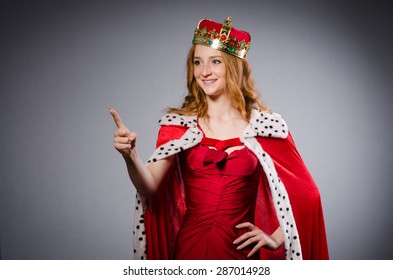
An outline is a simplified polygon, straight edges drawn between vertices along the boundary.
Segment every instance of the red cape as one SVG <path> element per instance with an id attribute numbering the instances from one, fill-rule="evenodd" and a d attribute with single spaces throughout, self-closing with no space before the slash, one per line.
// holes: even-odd
<path id="1" fill-rule="evenodd" d="M 281 139 L 265 137 L 257 137 L 258 142 L 273 160 L 276 170 L 287 191 L 291 204 L 299 235 L 303 259 L 328 259 L 329 257 L 322 206 L 319 191 L 296 148 L 295 144 L 290 134 L 286 139 Z M 147 259 L 171 259 L 176 236 L 182 221 L 183 216 L 186 209 L 184 201 L 184 188 L 178 165 L 174 164 L 168 175 L 155 194 L 146 201 L 146 209 L 144 219 L 146 233 Z M 279 226 L 269 189 L 266 182 L 266 176 L 262 171 L 257 200 L 255 224 L 269 235 Z M 174 126 L 162 126 L 159 132 L 157 143 L 157 147 L 171 140 L 181 138 L 186 131 L 188 127 Z M 284 245 L 276 251 L 260 249 L 260 259 L 285 259 Z"/>

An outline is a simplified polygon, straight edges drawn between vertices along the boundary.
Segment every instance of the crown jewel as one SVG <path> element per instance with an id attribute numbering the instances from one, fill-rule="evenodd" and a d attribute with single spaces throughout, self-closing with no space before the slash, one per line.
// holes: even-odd
<path id="1" fill-rule="evenodd" d="M 242 59 L 246 58 L 250 45 L 251 38 L 248 32 L 236 29 L 232 27 L 232 21 L 230 17 L 228 17 L 223 24 L 206 19 L 201 20 L 198 25 L 194 33 L 193 43 L 208 46 L 213 48 L 227 53 L 233 55 Z"/>

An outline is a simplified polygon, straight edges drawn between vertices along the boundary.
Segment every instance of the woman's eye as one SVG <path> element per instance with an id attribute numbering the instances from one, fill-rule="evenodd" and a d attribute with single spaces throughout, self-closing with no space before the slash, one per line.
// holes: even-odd
<path id="1" fill-rule="evenodd" d="M 221 62 L 222 61 L 215 59 L 217 60 L 213 60 L 213 64 L 220 64 Z"/>
<path id="2" fill-rule="evenodd" d="M 194 63 L 194 65 L 200 65 L 200 61 L 199 60 L 195 60 Z"/>

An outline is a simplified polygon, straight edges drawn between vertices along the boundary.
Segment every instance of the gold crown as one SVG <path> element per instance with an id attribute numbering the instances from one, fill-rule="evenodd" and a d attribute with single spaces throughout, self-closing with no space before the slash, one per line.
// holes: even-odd
<path id="1" fill-rule="evenodd" d="M 193 43 L 198 44 L 204 45 L 227 53 L 243 59 L 245 58 L 250 47 L 251 39 L 249 33 L 241 30 L 238 30 L 232 27 L 231 17 L 228 17 L 222 25 L 219 23 L 206 19 L 201 20 L 198 25 L 194 33 Z M 218 28 L 221 31 L 217 32 Z"/>

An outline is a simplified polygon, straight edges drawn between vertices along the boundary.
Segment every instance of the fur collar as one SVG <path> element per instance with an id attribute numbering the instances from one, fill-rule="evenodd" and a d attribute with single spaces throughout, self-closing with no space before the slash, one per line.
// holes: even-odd
<path id="1" fill-rule="evenodd" d="M 252 137 L 256 136 L 267 137 L 281 138 L 285 139 L 288 135 L 288 128 L 286 123 L 280 115 L 276 113 L 263 112 L 256 109 L 252 111 L 251 119 L 249 125 L 243 133 L 242 137 Z M 171 125 L 182 126 L 194 129 L 198 128 L 197 127 L 197 116 L 187 116 L 171 113 L 163 116 L 159 121 L 160 126 L 167 125 Z"/>

